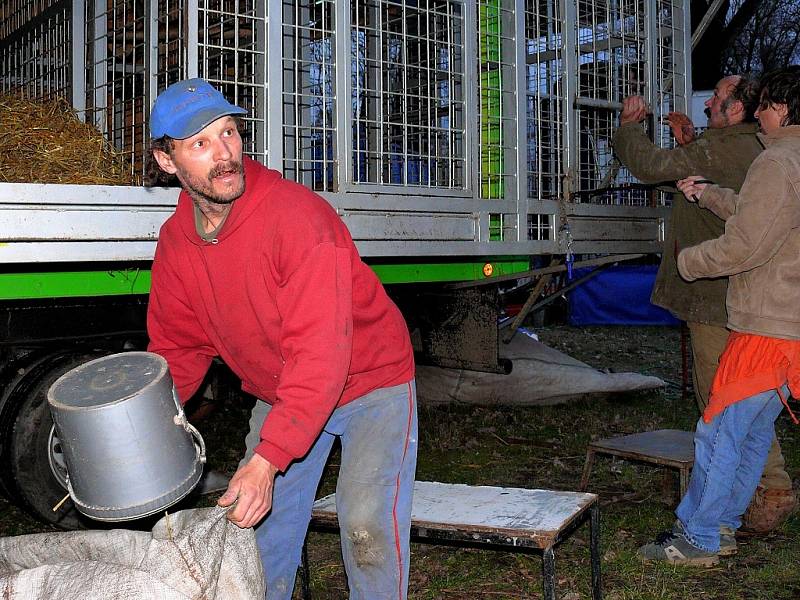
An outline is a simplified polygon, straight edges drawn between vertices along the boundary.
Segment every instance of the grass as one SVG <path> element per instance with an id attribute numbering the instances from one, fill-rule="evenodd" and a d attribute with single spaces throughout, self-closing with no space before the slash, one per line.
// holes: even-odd
<path id="1" fill-rule="evenodd" d="M 667 328 L 589 328 L 551 327 L 538 331 L 544 342 L 596 367 L 656 375 L 672 383 L 663 390 L 589 398 L 563 405 L 539 407 L 505 407 L 435 406 L 419 404 L 420 436 L 417 479 L 459 483 L 572 490 L 577 489 L 585 457 L 586 443 L 591 439 L 661 428 L 693 429 L 697 416 L 691 391 L 685 398 L 681 391 L 681 347 L 679 330 Z M 604 597 L 612 600 L 691 599 L 786 599 L 800 597 L 800 518 L 796 515 L 770 536 L 740 538 L 740 553 L 712 569 L 690 569 L 640 563 L 634 554 L 637 548 L 671 525 L 677 497 L 676 471 L 599 456 L 596 460 L 589 487 L 601 497 L 601 542 Z M 541 598 L 540 556 L 415 543 L 412 547 L 410 597 L 416 599 Z M 236 467 L 247 420 L 247 405 L 234 402 L 219 407 L 214 416 L 199 423 L 210 449 L 212 467 L 232 472 Z M 590 598 L 588 528 L 582 526 L 555 551 L 558 597 L 564 600 Z M 313 597 L 332 600 L 348 597 L 336 534 L 311 532 L 309 542 Z M 790 475 L 796 480 L 800 471 L 800 452 L 797 447 L 798 430 L 783 413 L 777 427 Z M 0 503 L 0 532 L 7 535 L 39 531 L 43 528 L 5 503 Z M 322 483 L 321 493 L 332 492 L 339 457 L 334 454 Z"/>

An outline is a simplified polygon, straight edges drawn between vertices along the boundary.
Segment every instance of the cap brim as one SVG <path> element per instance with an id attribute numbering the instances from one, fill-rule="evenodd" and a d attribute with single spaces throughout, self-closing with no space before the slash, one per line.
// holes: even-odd
<path id="1" fill-rule="evenodd" d="M 185 139 L 198 133 L 207 126 L 220 118 L 226 116 L 247 114 L 247 110 L 234 105 L 230 105 L 224 108 L 216 107 L 210 107 L 199 111 L 191 116 L 191 118 L 184 122 L 173 122 L 170 126 L 166 128 L 166 135 L 174 139 Z"/>

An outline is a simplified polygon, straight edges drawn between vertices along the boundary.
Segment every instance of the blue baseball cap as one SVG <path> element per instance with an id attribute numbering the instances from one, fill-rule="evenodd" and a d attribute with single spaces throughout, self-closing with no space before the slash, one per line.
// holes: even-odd
<path id="1" fill-rule="evenodd" d="M 150 115 L 150 138 L 157 139 L 166 136 L 176 139 L 183 139 L 193 136 L 215 120 L 227 115 L 246 114 L 247 111 L 228 102 L 221 93 L 206 81 L 200 78 L 194 78 L 175 83 L 168 87 L 157 97 Z"/>

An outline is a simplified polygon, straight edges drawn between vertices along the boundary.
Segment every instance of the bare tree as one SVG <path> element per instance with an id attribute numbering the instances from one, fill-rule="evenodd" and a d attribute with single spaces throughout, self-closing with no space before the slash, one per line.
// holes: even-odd
<path id="1" fill-rule="evenodd" d="M 751 18 L 744 24 L 723 52 L 723 68 L 726 73 L 767 71 L 797 63 L 800 58 L 800 0 L 761 0 Z"/>
<path id="2" fill-rule="evenodd" d="M 721 6 L 693 52 L 693 88 L 698 89 L 711 89 L 721 76 L 734 73 L 751 72 L 762 72 L 800 62 L 800 0 L 726 0 Z M 699 23 L 712 3 L 708 0 L 691 0 L 693 26 Z"/>

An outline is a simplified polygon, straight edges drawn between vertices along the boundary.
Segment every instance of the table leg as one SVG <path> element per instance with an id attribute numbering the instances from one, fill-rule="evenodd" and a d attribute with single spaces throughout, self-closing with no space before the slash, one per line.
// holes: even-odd
<path id="1" fill-rule="evenodd" d="M 555 587 L 555 569 L 554 550 L 551 545 L 543 550 L 542 562 L 543 576 L 543 592 L 544 600 L 556 600 Z"/>
<path id="2" fill-rule="evenodd" d="M 592 467 L 595 453 L 596 452 L 592 449 L 587 450 L 587 454 L 585 463 L 579 487 L 579 491 L 585 491 L 588 481 Z"/>
<path id="3" fill-rule="evenodd" d="M 307 542 L 304 541 L 301 554 L 301 560 L 300 575 L 302 590 L 302 600 L 311 600 L 310 585 L 310 575 L 307 548 Z"/>
<path id="4" fill-rule="evenodd" d="M 599 504 L 596 500 L 590 509 L 590 546 L 591 560 L 592 582 L 592 600 L 601 600 L 602 596 L 601 581 L 601 568 L 600 545 L 599 543 L 600 533 Z"/>
<path id="5" fill-rule="evenodd" d="M 682 499 L 688 489 L 688 485 L 690 476 L 690 470 L 687 468 L 680 468 L 680 499 Z"/>

